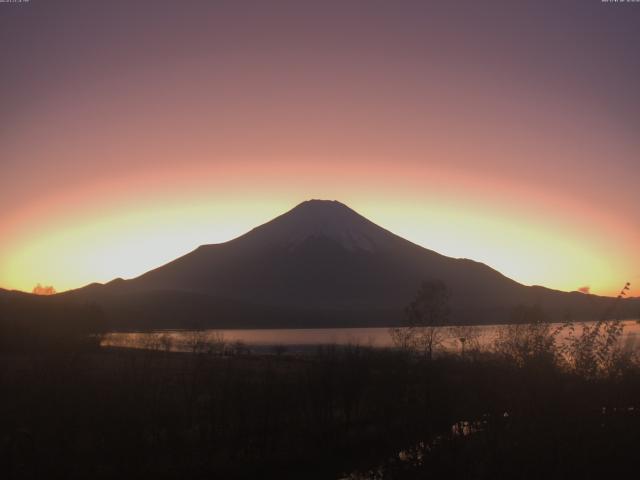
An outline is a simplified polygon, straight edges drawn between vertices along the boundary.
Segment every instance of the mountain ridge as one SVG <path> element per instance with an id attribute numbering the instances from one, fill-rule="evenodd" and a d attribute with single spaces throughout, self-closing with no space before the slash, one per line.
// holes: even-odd
<path id="1" fill-rule="evenodd" d="M 377 225 L 340 202 L 314 199 L 303 202 L 290 210 L 236 238 L 223 243 L 202 245 L 188 253 L 132 279 L 115 279 L 105 284 L 95 284 L 58 295 L 75 301 L 94 302 L 104 307 L 113 321 L 121 328 L 140 326 L 147 328 L 184 328 L 196 323 L 214 327 L 255 327 L 390 326 L 401 322 L 405 305 L 411 300 L 422 280 L 438 279 L 447 284 L 451 293 L 452 320 L 457 323 L 503 323 L 509 320 L 510 311 L 518 304 L 536 304 L 548 311 L 552 319 L 561 320 L 569 315 L 579 319 L 593 319 L 610 298 L 522 285 L 483 263 L 469 259 L 447 257 L 409 241 Z"/>

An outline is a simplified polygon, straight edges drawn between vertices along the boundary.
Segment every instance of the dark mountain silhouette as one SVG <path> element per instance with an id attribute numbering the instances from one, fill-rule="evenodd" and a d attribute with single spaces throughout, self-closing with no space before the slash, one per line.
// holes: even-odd
<path id="1" fill-rule="evenodd" d="M 453 321 L 469 323 L 492 323 L 508 321 L 511 309 L 518 304 L 539 304 L 557 320 L 570 315 L 575 319 L 594 318 L 613 300 L 577 292 L 567 293 L 539 287 L 523 286 L 485 265 L 471 260 L 450 258 L 414 244 L 376 225 L 341 203 L 334 201 L 311 200 L 229 242 L 202 246 L 188 254 L 131 280 L 116 279 L 106 284 L 96 284 L 55 296 L 76 301 L 97 303 L 104 308 L 108 318 L 121 328 L 216 326 L 223 327 L 284 327 L 378 325 L 393 325 L 402 319 L 403 307 L 410 301 L 422 280 L 441 279 L 450 289 Z M 627 309 L 629 301 L 620 303 Z"/>

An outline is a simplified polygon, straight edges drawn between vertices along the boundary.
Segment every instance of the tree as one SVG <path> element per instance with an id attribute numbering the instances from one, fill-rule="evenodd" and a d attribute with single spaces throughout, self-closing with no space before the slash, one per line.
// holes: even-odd
<path id="1" fill-rule="evenodd" d="M 54 287 L 52 286 L 43 286 L 39 283 L 33 288 L 32 293 L 38 295 L 53 295 L 57 293 Z"/>
<path id="2" fill-rule="evenodd" d="M 624 330 L 624 325 L 619 317 L 620 313 L 618 310 L 620 303 L 630 289 L 630 283 L 626 282 L 619 294 L 607 307 L 598 321 L 591 323 L 584 323 L 578 335 L 573 324 L 567 324 L 568 334 L 563 352 L 570 368 L 576 373 L 587 378 L 614 376 L 620 373 L 622 369 L 626 367 L 631 359 L 632 351 L 625 351 L 619 342 Z"/>
<path id="3" fill-rule="evenodd" d="M 423 281 L 414 300 L 405 308 L 405 325 L 390 329 L 390 334 L 395 345 L 405 350 L 422 352 L 428 360 L 432 359 L 434 349 L 441 343 L 443 338 L 441 328 L 449 322 L 449 292 L 444 282 L 437 280 Z"/>

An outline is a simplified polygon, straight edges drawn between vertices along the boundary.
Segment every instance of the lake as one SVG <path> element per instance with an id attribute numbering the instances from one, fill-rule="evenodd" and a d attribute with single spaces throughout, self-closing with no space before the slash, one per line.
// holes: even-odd
<path id="1" fill-rule="evenodd" d="M 266 352 L 278 348 L 289 351 L 300 352 L 322 345 L 358 345 L 376 347 L 391 347 L 393 343 L 389 333 L 389 328 L 326 328 L 304 329 L 230 329 L 208 330 L 197 332 L 185 330 L 168 330 L 130 333 L 116 332 L 107 334 L 102 342 L 102 346 L 157 349 L 168 348 L 174 351 L 191 351 L 194 343 L 205 341 L 215 343 L 223 340 L 225 344 L 242 343 L 249 351 Z M 624 329 L 620 340 L 625 349 L 635 348 L 640 334 L 640 324 L 635 320 L 626 320 L 622 322 Z M 473 326 L 474 333 L 480 346 L 490 345 L 496 338 L 502 325 Z M 446 328 L 442 328 L 442 349 L 453 351 L 460 349 L 461 344 L 456 338 L 460 335 L 455 335 Z M 558 337 L 561 342 L 567 337 L 564 332 Z M 580 332 L 580 323 L 576 323 L 576 333 Z M 551 324 L 556 327 L 561 324 Z"/>

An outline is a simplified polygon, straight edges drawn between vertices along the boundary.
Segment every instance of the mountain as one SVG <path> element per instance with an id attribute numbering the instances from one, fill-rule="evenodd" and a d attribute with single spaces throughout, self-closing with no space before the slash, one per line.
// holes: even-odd
<path id="1" fill-rule="evenodd" d="M 450 289 L 453 321 L 469 323 L 492 323 L 508 321 L 511 309 L 518 304 L 538 304 L 559 320 L 570 314 L 575 318 L 594 318 L 612 299 L 574 292 L 569 293 L 521 285 L 483 264 L 466 259 L 450 258 L 412 243 L 374 224 L 345 205 L 336 201 L 311 200 L 302 203 L 288 212 L 229 242 L 201 246 L 190 253 L 131 280 L 117 279 L 104 285 L 96 284 L 55 296 L 76 301 L 98 303 L 118 328 L 178 328 L 199 325 L 217 327 L 250 327 L 375 326 L 397 324 L 402 318 L 403 307 L 411 300 L 423 280 L 441 279 Z"/>

